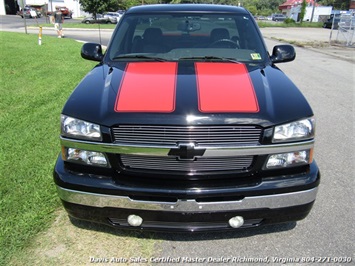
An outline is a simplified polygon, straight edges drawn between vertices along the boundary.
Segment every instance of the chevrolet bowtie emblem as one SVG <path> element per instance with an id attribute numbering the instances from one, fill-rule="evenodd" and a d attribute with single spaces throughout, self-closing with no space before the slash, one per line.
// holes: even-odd
<path id="1" fill-rule="evenodd" d="M 202 149 L 196 148 L 194 143 L 178 143 L 178 146 L 179 147 L 170 149 L 169 153 L 167 154 L 170 156 L 176 156 L 178 160 L 193 160 L 198 156 L 203 156 L 204 152 L 205 154 L 205 149 Z"/>

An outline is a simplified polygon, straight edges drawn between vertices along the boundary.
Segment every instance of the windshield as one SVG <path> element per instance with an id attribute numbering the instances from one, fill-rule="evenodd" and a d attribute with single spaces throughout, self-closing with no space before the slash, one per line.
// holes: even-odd
<path id="1" fill-rule="evenodd" d="M 252 17 L 245 14 L 223 14 L 179 13 L 175 14 L 169 13 L 155 14 L 127 14 L 120 23 L 112 39 L 107 55 L 108 59 L 113 61 L 126 60 L 165 60 L 169 61 L 188 60 L 227 60 L 231 61 L 256 63 L 264 61 L 267 56 L 265 48 Z"/>

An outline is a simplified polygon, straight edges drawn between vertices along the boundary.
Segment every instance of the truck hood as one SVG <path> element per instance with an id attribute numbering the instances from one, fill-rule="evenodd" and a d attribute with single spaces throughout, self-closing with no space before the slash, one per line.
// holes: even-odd
<path id="1" fill-rule="evenodd" d="M 266 127 L 308 117 L 313 115 L 311 108 L 297 87 L 288 79 L 284 73 L 274 66 L 261 67 L 257 65 L 247 65 L 239 63 L 226 62 L 143 62 L 117 63 L 111 66 L 105 65 L 100 65 L 94 68 L 82 81 L 76 88 L 63 109 L 63 113 L 67 115 L 109 127 L 119 124 L 148 124 L 152 125 L 165 124 L 177 125 L 216 124 L 255 124 Z"/>

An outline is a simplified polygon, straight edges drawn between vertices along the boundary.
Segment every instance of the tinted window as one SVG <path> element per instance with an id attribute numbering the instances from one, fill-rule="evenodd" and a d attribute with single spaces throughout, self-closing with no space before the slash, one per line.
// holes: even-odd
<path id="1" fill-rule="evenodd" d="M 195 14 L 191 13 L 185 14 L 136 14 L 126 15 L 120 23 L 111 43 L 108 53 L 108 57 L 112 60 L 116 57 L 130 55 L 155 55 L 168 60 L 177 60 L 188 57 L 195 57 L 210 56 L 225 57 L 246 62 L 259 62 L 266 58 L 265 48 L 256 28 L 257 27 L 253 19 L 249 15 L 227 14 Z"/>

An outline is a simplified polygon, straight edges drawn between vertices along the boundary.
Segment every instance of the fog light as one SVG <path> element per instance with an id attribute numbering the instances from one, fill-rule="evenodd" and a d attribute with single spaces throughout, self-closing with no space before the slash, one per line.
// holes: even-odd
<path id="1" fill-rule="evenodd" d="M 63 149 L 64 154 L 63 158 L 67 161 L 71 161 L 83 164 L 98 166 L 104 166 L 102 167 L 108 166 L 108 163 L 106 158 L 104 154 L 99 152 L 89 151 L 71 148 L 66 148 L 68 149 Z"/>
<path id="2" fill-rule="evenodd" d="M 229 219 L 229 225 L 233 228 L 237 228 L 241 227 L 244 223 L 244 218 L 241 216 L 234 216 L 236 217 L 231 217 L 233 218 Z"/>
<path id="3" fill-rule="evenodd" d="M 307 150 L 303 151 L 297 151 L 289 153 L 278 154 L 270 155 L 267 161 L 266 166 L 267 169 L 282 168 L 286 167 L 302 165 L 309 164 L 311 161 L 311 150 Z"/>
<path id="4" fill-rule="evenodd" d="M 129 215 L 127 219 L 129 225 L 136 227 L 141 225 L 143 223 L 143 219 L 140 216 L 136 215 Z"/>

